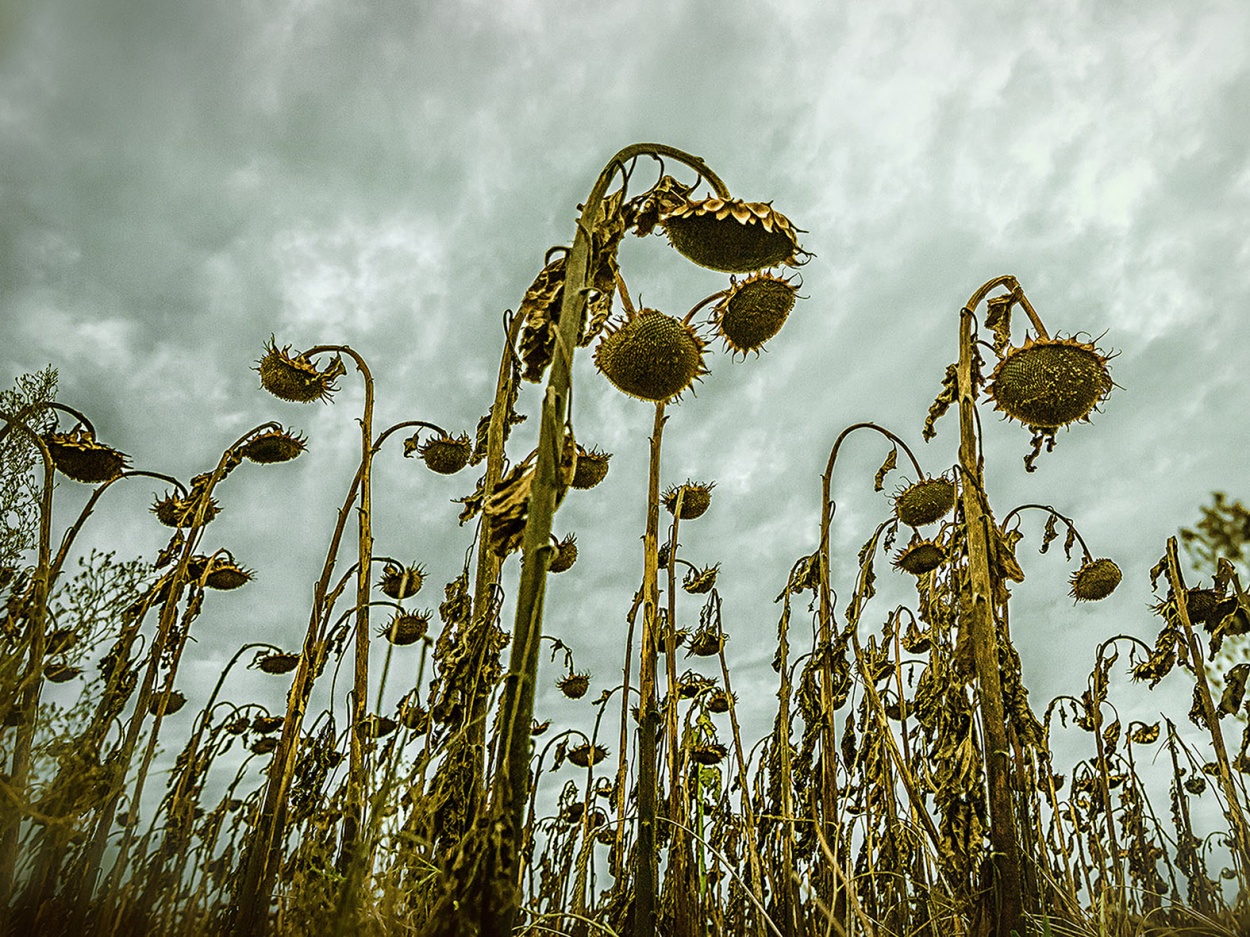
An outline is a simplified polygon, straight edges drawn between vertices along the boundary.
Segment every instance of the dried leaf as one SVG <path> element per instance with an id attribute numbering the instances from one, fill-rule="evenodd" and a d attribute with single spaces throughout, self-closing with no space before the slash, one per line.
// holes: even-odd
<path id="1" fill-rule="evenodd" d="M 893 447 L 876 474 L 874 480 L 874 491 L 879 492 L 883 490 L 884 480 L 885 476 L 897 466 L 897 447 Z"/>

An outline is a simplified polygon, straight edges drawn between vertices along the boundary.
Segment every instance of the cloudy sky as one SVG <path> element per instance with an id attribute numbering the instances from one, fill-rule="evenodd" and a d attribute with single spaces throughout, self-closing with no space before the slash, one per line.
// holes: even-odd
<path id="1" fill-rule="evenodd" d="M 0 17 L 0 380 L 51 364 L 60 370 L 60 400 L 88 411 L 104 440 L 132 455 L 135 466 L 186 477 L 213 467 L 222 449 L 251 426 L 275 418 L 309 435 L 311 451 L 290 466 L 243 466 L 219 492 L 224 509 L 207 536 L 258 572 L 255 584 L 209 603 L 184 671 L 203 684 L 241 642 L 262 637 L 296 648 L 330 528 L 354 467 L 361 382 L 349 374 L 333 405 L 288 405 L 265 395 L 252 368 L 271 333 L 283 344 L 347 343 L 367 357 L 378 384 L 378 425 L 416 417 L 470 432 L 490 401 L 501 348 L 503 310 L 516 307 L 550 246 L 570 243 L 577 206 L 612 153 L 635 140 L 668 143 L 704 157 L 740 198 L 770 201 L 807 232 L 802 302 L 763 355 L 736 362 L 717 350 L 705 380 L 672 411 L 665 439 L 665 481 L 716 480 L 713 510 L 681 531 L 685 556 L 700 564 L 718 561 L 737 690 L 758 702 L 760 732 L 770 719 L 776 596 L 793 561 L 816 545 L 819 478 L 834 437 L 848 423 L 873 419 L 905 437 L 935 475 L 954 461 L 956 424 L 949 416 L 932 444 L 919 442 L 923 417 L 956 350 L 958 309 L 981 282 L 1015 273 L 1052 332 L 1098 335 L 1119 386 L 1092 423 L 1077 426 L 1026 476 L 1027 431 L 984 414 L 989 490 L 999 517 L 1023 501 L 1045 501 L 1074 517 L 1094 553 L 1114 557 L 1126 582 L 1107 602 L 1072 608 L 1062 554 L 1036 555 L 1042 521 L 1027 521 L 1012 625 L 1035 701 L 1082 689 L 1097 641 L 1123 630 L 1154 636 L 1146 571 L 1214 488 L 1246 498 L 1250 165 L 1248 150 L 1250 7 L 1242 2 L 795 2 L 331 2 L 324 0 L 105 1 L 6 0 Z M 575 370 L 578 438 L 616 453 L 605 484 L 568 497 L 555 528 L 579 533 L 580 562 L 550 585 L 548 623 L 604 686 L 617 682 L 628 602 L 639 579 L 650 408 L 607 385 L 582 351 Z M 430 566 L 432 606 L 472 540 L 449 500 L 471 491 L 472 476 L 436 477 L 394 448 L 380 455 L 375 485 L 378 551 Z M 849 445 L 835 480 L 835 548 L 844 596 L 856 550 L 889 508 L 871 479 L 887 448 L 865 434 Z M 726 283 L 654 238 L 627 241 L 620 259 L 635 298 L 678 315 Z M 146 511 L 159 487 L 144 479 L 114 488 L 86 536 L 125 555 L 154 555 L 167 534 Z M 513 458 L 529 451 L 537 420 L 514 436 Z M 532 414 L 539 391 L 527 384 L 520 406 Z M 64 484 L 66 513 L 81 495 Z"/>

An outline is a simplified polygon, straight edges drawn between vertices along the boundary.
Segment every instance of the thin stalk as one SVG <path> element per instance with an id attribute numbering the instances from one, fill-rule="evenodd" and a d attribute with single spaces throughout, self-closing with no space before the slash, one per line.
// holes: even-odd
<path id="1" fill-rule="evenodd" d="M 638 830 L 636 842 L 638 861 L 635 880 L 634 923 L 633 937 L 651 937 L 655 934 L 658 878 L 658 860 L 656 851 L 657 775 L 657 746 L 656 729 L 661 717 L 657 709 L 656 693 L 657 629 L 659 606 L 658 581 L 658 550 L 660 458 L 665 406 L 663 401 L 656 403 L 650 447 L 648 497 L 644 550 L 643 602 L 642 606 L 643 624 L 640 659 L 640 685 L 638 767 Z M 669 739 L 670 747 L 676 743 Z"/>

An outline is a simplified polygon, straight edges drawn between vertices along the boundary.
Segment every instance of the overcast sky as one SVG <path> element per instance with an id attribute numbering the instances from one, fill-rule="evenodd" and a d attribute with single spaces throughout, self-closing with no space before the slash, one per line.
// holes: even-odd
<path id="1" fill-rule="evenodd" d="M 1052 332 L 1098 335 L 1119 386 L 1091 423 L 1073 427 L 1027 476 L 1028 432 L 984 412 L 988 485 L 999 518 L 1021 501 L 1045 501 L 1074 517 L 1092 550 L 1121 564 L 1126 581 L 1108 601 L 1072 608 L 1062 554 L 1036 555 L 1042 520 L 1027 520 L 1012 626 L 1035 703 L 1083 688 L 1096 642 L 1125 629 L 1153 638 L 1147 570 L 1215 488 L 1246 498 L 1250 171 L 1248 152 L 1250 6 L 1242 2 L 700 2 L 426 2 L 6 0 L 0 17 L 0 380 L 51 364 L 60 370 L 60 400 L 88 411 L 104 441 L 132 455 L 135 466 L 186 477 L 212 468 L 222 449 L 252 425 L 274 418 L 308 434 L 311 451 L 290 466 L 243 466 L 219 492 L 224 510 L 206 537 L 258 572 L 248 589 L 211 598 L 183 672 L 201 686 L 240 643 L 264 636 L 295 650 L 334 516 L 353 472 L 361 391 L 353 373 L 331 406 L 284 404 L 261 391 L 253 366 L 271 332 L 281 344 L 347 343 L 367 357 L 378 382 L 378 426 L 416 417 L 470 432 L 492 399 L 504 309 L 516 307 L 550 246 L 570 243 L 577 206 L 612 153 L 635 140 L 667 143 L 703 156 L 740 198 L 771 201 L 807 233 L 802 302 L 764 355 L 734 362 L 715 345 L 710 374 L 669 413 L 663 482 L 716 480 L 712 511 L 682 529 L 683 553 L 696 564 L 719 562 L 730 659 L 762 733 L 770 721 L 776 596 L 793 561 L 816 546 L 819 478 L 834 437 L 848 423 L 873 419 L 905 437 L 935 475 L 953 462 L 957 427 L 950 415 L 932 444 L 919 441 L 924 415 L 956 350 L 958 309 L 981 282 L 1015 273 Z M 626 611 L 639 578 L 651 407 L 608 386 L 582 350 L 575 369 L 578 439 L 616 453 L 605 484 L 568 497 L 555 529 L 578 532 L 581 560 L 549 588 L 548 624 L 595 673 L 595 689 L 618 682 Z M 429 564 L 427 604 L 435 607 L 473 537 L 450 500 L 473 490 L 472 469 L 448 480 L 401 456 L 397 444 L 380 455 L 375 486 L 378 552 Z M 889 508 L 871 480 L 888 447 L 866 434 L 849 446 L 836 478 L 835 563 L 845 601 L 854 554 Z M 626 242 L 621 262 L 634 297 L 677 315 L 727 283 L 652 238 Z M 124 555 L 154 556 L 168 533 L 146 511 L 159 487 L 144 479 L 115 487 L 85 536 Z M 556 668 L 546 665 L 540 710 L 554 706 Z M 513 459 L 529 451 L 534 419 L 513 437 Z M 527 384 L 520 406 L 532 414 L 539 391 Z"/>

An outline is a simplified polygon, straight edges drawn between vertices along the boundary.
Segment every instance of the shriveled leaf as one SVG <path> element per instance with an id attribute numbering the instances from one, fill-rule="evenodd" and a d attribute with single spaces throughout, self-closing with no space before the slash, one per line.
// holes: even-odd
<path id="1" fill-rule="evenodd" d="M 897 447 L 893 447 L 876 474 L 874 480 L 874 491 L 881 492 L 883 488 L 885 476 L 891 471 L 897 467 Z"/>

